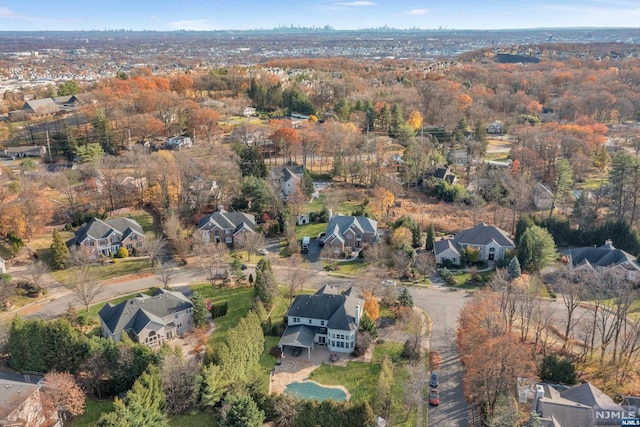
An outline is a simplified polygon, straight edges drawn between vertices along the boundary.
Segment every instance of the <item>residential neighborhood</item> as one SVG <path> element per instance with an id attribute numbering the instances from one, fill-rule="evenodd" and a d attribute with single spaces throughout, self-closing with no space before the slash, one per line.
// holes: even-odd
<path id="1" fill-rule="evenodd" d="M 632 29 L 463 31 L 380 28 L 349 31 L 291 26 L 274 30 L 204 31 L 67 31 L 0 34 L 0 253 L 0 426 L 224 426 L 271 427 L 354 426 L 601 426 L 637 419 L 640 403 L 639 234 L 640 106 L 640 52 Z M 380 4 L 356 2 L 331 7 L 373 10 Z M 428 14 L 421 10 L 398 12 L 405 17 Z"/>

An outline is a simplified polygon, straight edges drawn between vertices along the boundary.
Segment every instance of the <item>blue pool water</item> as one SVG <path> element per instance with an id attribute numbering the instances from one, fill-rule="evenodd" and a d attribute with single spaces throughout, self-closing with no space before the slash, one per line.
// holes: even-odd
<path id="1" fill-rule="evenodd" d="M 312 382 L 296 382 L 289 384 L 286 388 L 286 393 L 299 398 L 311 400 L 317 399 L 319 401 L 331 399 L 335 401 L 345 401 L 347 397 L 345 392 L 341 389 L 324 387 Z"/>

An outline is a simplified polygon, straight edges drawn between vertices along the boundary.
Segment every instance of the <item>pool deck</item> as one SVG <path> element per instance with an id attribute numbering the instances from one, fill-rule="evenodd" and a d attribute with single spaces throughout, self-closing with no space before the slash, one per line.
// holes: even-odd
<path id="1" fill-rule="evenodd" d="M 290 349 L 287 348 L 281 359 L 281 365 L 276 365 L 271 376 L 269 391 L 271 393 L 280 394 L 285 392 L 286 386 L 292 383 L 309 381 L 309 376 L 311 372 L 319 367 L 324 363 L 342 366 L 346 366 L 348 361 L 361 360 L 360 358 L 353 358 L 347 353 L 337 353 L 331 352 L 321 347 L 311 350 L 311 357 L 307 359 L 307 353 L 305 349 L 298 357 L 292 357 Z M 345 392 L 349 401 L 350 394 L 346 388 L 342 386 L 329 386 L 322 384 L 318 384 L 323 387 L 332 388 L 339 388 Z M 329 361 L 331 353 L 338 354 L 339 360 L 333 363 Z"/>

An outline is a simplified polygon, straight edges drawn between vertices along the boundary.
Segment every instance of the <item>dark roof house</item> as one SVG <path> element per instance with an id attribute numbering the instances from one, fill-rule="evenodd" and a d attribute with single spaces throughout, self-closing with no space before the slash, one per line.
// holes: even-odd
<path id="1" fill-rule="evenodd" d="M 453 239 L 442 239 L 435 242 L 434 249 L 437 264 L 442 265 L 448 260 L 455 264 L 460 264 L 461 249 L 468 247 L 478 248 L 480 251 L 480 260 L 485 261 L 493 261 L 503 259 L 507 250 L 515 249 L 515 244 L 506 232 L 494 226 L 480 223 L 472 228 L 461 231 L 455 235 Z"/>
<path id="2" fill-rule="evenodd" d="M 161 289 L 153 296 L 141 294 L 133 298 L 115 305 L 108 303 L 98 313 L 101 321 L 102 335 L 115 341 L 119 341 L 123 332 L 128 333 L 132 339 L 153 347 L 162 345 L 165 340 L 169 340 L 193 327 L 192 315 L 193 303 L 182 293 Z"/>
<path id="3" fill-rule="evenodd" d="M 282 350 L 286 346 L 292 347 L 307 348 L 309 354 L 314 345 L 326 346 L 330 351 L 343 352 L 349 352 L 353 351 L 359 323 L 363 308 L 363 301 L 351 287 L 342 293 L 336 288 L 326 284 L 313 295 L 300 295 L 296 297 L 287 313 L 288 325 L 278 345 Z"/>
<path id="4" fill-rule="evenodd" d="M 71 247 L 76 246 L 82 246 L 88 248 L 96 255 L 102 254 L 106 256 L 117 253 L 120 248 L 124 246 L 130 251 L 141 247 L 145 236 L 143 229 L 135 220 L 128 218 L 115 218 L 103 221 L 95 217 L 87 224 L 76 231 L 75 236 L 67 242 L 67 246 Z"/>
<path id="5" fill-rule="evenodd" d="M 604 245 L 597 247 L 587 247 L 567 249 L 561 252 L 568 256 L 571 263 L 575 269 L 588 268 L 595 270 L 606 268 L 615 268 L 625 272 L 627 278 L 634 280 L 640 278 L 640 265 L 634 256 L 620 249 L 614 247 L 611 240 L 607 240 Z"/>
<path id="6" fill-rule="evenodd" d="M 377 221 L 367 217 L 346 216 L 338 214 L 330 219 L 325 233 L 325 237 L 321 240 L 322 244 L 330 247 L 337 253 L 350 249 L 360 248 L 365 244 L 370 244 L 377 241 Z"/>
<path id="7" fill-rule="evenodd" d="M 212 241 L 219 242 L 223 241 L 229 245 L 233 245 L 235 237 L 240 233 L 247 232 L 254 233 L 256 224 L 254 215 L 241 212 L 228 212 L 221 207 L 216 211 L 202 218 L 198 223 L 197 230 L 201 234 L 203 241 Z"/>

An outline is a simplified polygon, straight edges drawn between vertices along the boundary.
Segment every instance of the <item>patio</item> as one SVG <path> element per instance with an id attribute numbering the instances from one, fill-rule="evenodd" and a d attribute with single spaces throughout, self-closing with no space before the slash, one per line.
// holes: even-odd
<path id="1" fill-rule="evenodd" d="M 296 382 L 302 382 L 308 379 L 310 373 L 324 363 L 329 363 L 340 366 L 346 366 L 347 362 L 355 359 L 347 353 L 339 353 L 331 352 L 323 347 L 317 347 L 311 350 L 310 354 L 310 358 L 306 358 L 308 352 L 304 351 L 297 357 L 291 356 L 291 347 L 286 347 L 281 359 L 281 364 L 275 366 L 272 372 L 269 391 L 271 393 L 284 393 L 288 384 Z M 338 354 L 338 360 L 334 362 L 329 362 L 332 354 Z M 344 387 L 340 387 L 345 393 L 349 396 L 348 392 Z"/>

